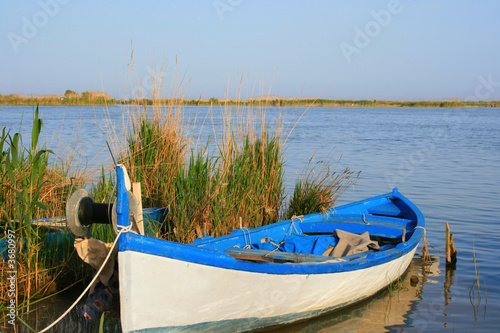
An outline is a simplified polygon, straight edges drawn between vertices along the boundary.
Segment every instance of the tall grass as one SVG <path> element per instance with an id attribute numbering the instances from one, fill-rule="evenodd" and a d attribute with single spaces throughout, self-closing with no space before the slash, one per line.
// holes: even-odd
<path id="1" fill-rule="evenodd" d="M 195 145 L 196 140 L 185 135 L 182 129 L 182 113 L 172 106 L 153 108 L 151 113 L 139 106 L 135 110 L 140 113 L 127 138 L 127 149 L 123 151 L 120 159 L 127 167 L 132 180 L 142 182 L 143 206 L 165 206 L 170 208 L 164 225 L 162 237 L 173 241 L 190 242 L 204 234 L 215 236 L 224 235 L 241 226 L 252 228 L 275 222 L 282 218 L 322 211 L 332 207 L 340 194 L 360 176 L 354 172 L 347 168 L 338 170 L 338 162 L 333 163 L 332 157 L 317 163 L 311 162 L 299 177 L 290 200 L 286 200 L 284 184 L 284 138 L 281 119 L 277 120 L 272 130 L 267 127 L 263 108 L 225 107 L 221 109 L 224 119 L 221 128 L 214 128 L 214 135 L 200 147 Z"/>
<path id="2" fill-rule="evenodd" d="M 12 135 L 3 127 L 0 139 L 0 223 L 3 235 L 2 239 L 6 239 L 7 232 L 15 235 L 15 270 L 4 260 L 0 261 L 1 278 L 0 283 L 0 297 L 2 301 L 7 299 L 7 271 L 16 271 L 16 303 L 19 308 L 29 304 L 32 296 L 42 296 L 60 275 L 72 252 L 71 239 L 68 234 L 53 235 L 45 228 L 33 224 L 32 220 L 38 218 L 63 215 L 66 198 L 70 190 L 71 182 L 67 176 L 69 167 L 63 164 L 49 164 L 50 150 L 38 148 L 38 140 L 43 123 L 39 116 L 38 106 L 34 111 L 31 138 L 31 143 L 26 147 L 23 143 L 22 134 L 16 133 Z M 80 185 L 84 183 L 84 179 L 77 177 L 74 182 Z"/>
<path id="3" fill-rule="evenodd" d="M 265 128 L 258 134 L 254 126 L 248 126 L 244 130 L 240 124 L 234 126 L 239 130 L 232 129 L 230 121 L 226 121 L 221 131 L 225 134 L 215 139 L 217 148 L 214 152 L 203 149 L 192 154 L 188 164 L 182 167 L 176 185 L 175 205 L 171 210 L 172 224 L 175 228 L 172 236 L 172 229 L 166 237 L 186 241 L 191 241 L 205 233 L 212 236 L 218 236 L 226 234 L 242 225 L 251 228 L 271 223 L 277 220 L 283 199 L 283 152 L 280 138 Z"/>
<path id="4" fill-rule="evenodd" d="M 214 236 L 225 234 L 237 227 L 241 221 L 245 227 L 254 227 L 276 221 L 283 198 L 283 159 L 280 139 L 263 126 L 258 134 L 255 121 L 245 117 L 245 125 L 241 121 L 240 114 L 235 116 L 230 114 L 230 110 L 225 110 L 226 118 L 220 136 L 214 135 L 215 139 L 211 150 L 208 142 L 201 148 L 195 146 L 193 138 L 186 136 L 182 129 L 182 114 L 177 107 L 153 107 L 152 113 L 147 115 L 144 108 L 137 108 L 134 124 L 127 139 L 127 150 L 121 155 L 121 160 L 127 167 L 132 180 L 141 182 L 144 206 L 166 206 L 170 208 L 165 225 L 163 237 L 172 240 L 183 242 L 190 242 L 205 232 Z"/>
<path id="5" fill-rule="evenodd" d="M 339 170 L 337 170 L 340 159 L 336 162 L 333 161 L 333 157 L 331 154 L 327 159 L 314 162 L 315 155 L 310 160 L 295 183 L 295 187 L 288 206 L 284 213 L 284 217 L 289 219 L 293 217 L 316 212 L 324 212 L 328 209 L 333 207 L 337 199 L 350 185 L 354 185 L 360 175 L 360 171 L 354 172 L 347 167 Z"/>
<path id="6" fill-rule="evenodd" d="M 141 182 L 143 189 L 143 203 L 144 207 L 170 204 L 173 193 L 175 177 L 186 159 L 187 145 L 182 133 L 180 109 L 155 107 L 151 115 L 149 115 L 139 107 L 133 117 L 131 129 L 127 139 L 127 150 L 119 157 L 128 168 L 129 175 L 136 181 Z"/>
<path id="7" fill-rule="evenodd" d="M 348 169 L 339 171 L 329 170 L 322 179 L 305 175 L 300 179 L 291 203 L 291 208 L 287 208 L 284 184 L 284 152 L 285 138 L 282 120 L 279 116 L 270 129 L 265 117 L 265 104 L 247 106 L 243 104 L 234 106 L 228 103 L 210 107 L 210 115 L 221 112 L 222 123 L 220 128 L 213 128 L 213 135 L 203 143 L 186 132 L 184 124 L 181 89 L 174 84 L 175 89 L 169 100 L 161 99 L 159 91 L 163 85 L 159 80 L 152 92 L 151 107 L 132 105 L 127 109 L 132 125 L 125 139 L 114 136 L 114 148 L 121 151 L 119 160 L 127 166 L 131 180 L 141 182 L 143 206 L 165 206 L 170 209 L 163 227 L 161 237 L 178 242 L 190 242 L 204 234 L 212 236 L 224 235 L 241 226 L 252 228 L 275 222 L 281 218 L 323 210 L 331 207 L 340 193 L 359 176 Z M 324 161 L 326 168 L 331 168 L 330 161 Z M 136 96 L 136 99 L 144 100 L 144 96 Z M 316 173 L 314 169 L 305 172 Z M 264 97 L 256 100 L 267 101 Z M 119 141 L 127 143 L 120 146 Z"/>
<path id="8" fill-rule="evenodd" d="M 2 187 L 8 196 L 2 195 L 2 205 L 4 209 L 3 216 L 6 220 L 6 227 L 15 232 L 19 249 L 26 248 L 26 251 L 20 251 L 16 266 L 25 268 L 18 271 L 25 270 L 27 275 L 24 287 L 28 300 L 34 283 L 34 290 L 38 289 L 38 280 L 37 271 L 39 270 L 37 257 L 39 246 L 39 230 L 32 225 L 32 219 L 48 208 L 40 200 L 42 187 L 43 187 L 49 151 L 36 149 L 42 123 L 38 116 L 38 107 L 34 114 L 31 145 L 28 149 L 23 148 L 21 135 L 17 133 L 11 136 L 5 133 L 5 127 L 2 131 L 2 161 L 1 172 L 3 176 Z M 3 145 L 7 142 L 9 147 L 3 152 Z M 30 276 L 34 271 L 35 277 L 34 282 Z M 25 282 L 18 278 L 16 284 Z"/>
<path id="9" fill-rule="evenodd" d="M 310 163 L 298 180 L 292 197 L 287 199 L 284 184 L 284 157 L 285 141 L 290 133 L 283 133 L 283 121 L 279 116 L 272 127 L 266 122 L 265 105 L 254 106 L 224 104 L 210 109 L 210 115 L 221 112 L 223 121 L 220 128 L 213 127 L 213 135 L 202 142 L 187 131 L 182 106 L 175 103 L 183 97 L 178 86 L 174 86 L 168 105 L 163 105 L 158 93 L 164 83 L 158 82 L 153 93 L 152 106 L 128 105 L 127 114 L 130 124 L 129 131 L 120 138 L 110 127 L 109 139 L 119 163 L 125 163 L 132 181 L 141 182 L 143 207 L 163 206 L 170 209 L 158 235 L 166 239 L 186 243 L 204 235 L 220 236 L 240 227 L 252 228 L 275 222 L 280 219 L 328 209 L 334 204 L 336 199 L 359 175 L 347 169 L 337 171 L 330 159 L 322 163 L 323 171 L 318 171 L 319 163 Z M 10 135 L 3 129 L 0 145 L 1 159 L 0 220 L 5 221 L 5 228 L 15 229 L 18 245 L 18 271 L 24 274 L 17 282 L 26 284 L 18 289 L 24 301 L 39 290 L 44 290 L 58 276 L 64 275 L 62 268 L 71 257 L 71 238 L 62 240 L 60 249 L 41 247 L 47 241 L 46 230 L 32 225 L 33 218 L 65 215 L 64 207 L 71 190 L 82 186 L 89 181 L 83 173 L 71 180 L 68 164 L 49 164 L 50 151 L 36 147 L 42 126 L 37 107 L 34 113 L 32 140 L 29 148 L 24 148 L 19 134 Z M 114 174 L 102 167 L 99 181 L 90 189 L 96 202 L 112 202 L 114 190 Z M 92 226 L 92 233 L 97 238 L 109 242 L 115 237 L 110 226 Z M 2 279 L 2 291 L 7 284 Z M 81 267 L 73 270 L 82 272 Z"/>

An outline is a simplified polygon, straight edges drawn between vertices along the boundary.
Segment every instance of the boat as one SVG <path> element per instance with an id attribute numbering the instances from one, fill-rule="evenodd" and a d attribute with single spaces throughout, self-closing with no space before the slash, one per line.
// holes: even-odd
<path id="1" fill-rule="evenodd" d="M 118 265 L 121 326 L 124 332 L 197 332 L 205 331 L 232 332 L 250 331 L 294 322 L 322 315 L 350 305 L 372 296 L 402 276 L 408 267 L 424 234 L 424 216 L 416 206 L 396 189 L 389 193 L 331 209 L 323 213 L 316 213 L 298 217 L 253 229 L 240 228 L 225 236 L 217 237 L 203 236 L 188 245 L 141 235 L 133 231 L 129 211 L 130 183 L 124 166 L 117 165 L 117 194 L 116 209 L 118 230 Z"/>
<path id="2" fill-rule="evenodd" d="M 59 259 L 70 255 L 74 248 L 73 244 L 75 237 L 74 233 L 67 228 L 67 220 L 66 216 L 61 216 L 57 217 L 32 219 L 31 224 L 35 227 L 40 227 L 44 229 L 38 236 L 37 243 L 41 245 L 41 250 L 49 252 L 57 251 Z M 145 233 L 149 235 L 154 235 L 158 225 L 160 224 L 168 210 L 162 207 L 151 207 L 142 209 L 142 214 L 145 227 Z M 9 244 L 8 239 L 5 237 L 0 240 L 0 260 L 8 261 L 8 251 Z M 18 250 L 22 252 L 26 251 L 25 237 L 22 242 L 23 248 Z M 16 220 L 13 225 L 15 229 L 20 228 Z M 2 226 L 6 225 L 4 221 L 0 221 Z M 106 230 L 103 230 L 103 236 L 106 236 Z"/>

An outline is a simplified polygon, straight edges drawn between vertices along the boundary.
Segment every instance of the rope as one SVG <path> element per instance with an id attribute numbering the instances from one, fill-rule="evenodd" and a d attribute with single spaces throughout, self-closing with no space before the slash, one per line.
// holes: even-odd
<path id="1" fill-rule="evenodd" d="M 302 223 L 303 222 L 301 218 L 305 215 L 298 215 L 300 216 L 293 215 L 291 218 L 291 225 L 289 231 L 290 229 L 290 236 L 291 234 L 291 227 L 293 227 L 296 233 L 299 234 L 299 233 L 294 223 L 294 218 L 299 219 L 299 221 Z"/>
<path id="2" fill-rule="evenodd" d="M 365 224 L 370 225 L 370 223 L 365 220 L 365 216 L 366 215 L 362 214 L 362 219 Z"/>
<path id="3" fill-rule="evenodd" d="M 120 230 L 108 254 L 100 268 L 97 272 L 92 280 L 82 293 L 77 299 L 60 317 L 47 327 L 38 333 L 43 333 L 45 332 L 54 326 L 66 316 L 77 304 L 83 297 L 98 278 L 101 272 L 105 266 L 111 255 L 117 243 L 119 238 L 122 233 L 128 232 L 133 228 L 131 223 L 128 227 L 117 226 Z"/>
<path id="4" fill-rule="evenodd" d="M 420 226 L 416 226 L 415 229 L 419 228 L 424 230 L 424 242 L 430 246 L 432 248 L 437 251 L 441 251 L 442 252 L 447 251 L 444 249 L 440 249 L 436 248 L 426 240 L 426 231 L 425 227 Z"/>
<path id="5" fill-rule="evenodd" d="M 416 226 L 414 229 L 420 228 L 418 229 L 423 229 L 424 235 L 425 238 L 426 236 L 426 228 L 421 226 Z"/>
<path id="6" fill-rule="evenodd" d="M 248 248 L 247 249 L 251 247 L 252 242 L 251 241 L 251 237 L 250 230 L 247 228 L 240 228 L 243 232 L 244 236 L 245 244 L 244 248 Z M 246 234 L 245 229 L 248 233 L 248 237 L 249 243 L 247 243 Z"/>
<path id="7" fill-rule="evenodd" d="M 276 251 L 281 247 L 279 246 L 285 242 L 286 241 L 283 241 L 278 244 L 275 243 L 271 241 L 270 244 L 272 244 L 276 248 L 266 253 L 264 256 L 267 256 L 272 253 Z"/>

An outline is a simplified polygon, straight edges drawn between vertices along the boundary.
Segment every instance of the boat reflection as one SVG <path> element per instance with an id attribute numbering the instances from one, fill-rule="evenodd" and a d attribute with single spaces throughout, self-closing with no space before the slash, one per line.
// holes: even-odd
<path id="1" fill-rule="evenodd" d="M 442 273 L 439 269 L 439 257 L 431 257 L 430 261 L 424 262 L 418 257 L 414 257 L 407 272 L 401 278 L 389 288 L 384 289 L 373 297 L 341 310 L 316 318 L 292 325 L 276 327 L 265 331 L 274 333 L 295 332 L 305 333 L 314 332 L 335 332 L 339 331 L 366 332 L 380 332 L 392 330 L 402 330 L 401 326 L 405 326 L 411 314 L 415 309 L 427 283 L 438 283 L 437 278 Z M 26 319 L 35 330 L 41 329 L 47 326 L 53 319 L 66 310 L 76 297 L 79 292 L 78 290 L 71 295 L 66 295 L 52 298 L 34 306 L 33 312 Z M 82 315 L 83 303 L 81 303 L 51 331 L 56 332 L 68 332 L 72 331 L 87 332 L 93 332 L 98 331 L 99 321 L 85 321 Z M 114 319 L 108 318 L 105 322 L 104 332 L 121 332 L 120 322 L 118 318 Z M 449 302 L 448 294 L 453 282 L 453 271 L 447 271 L 444 289 L 445 301 Z M 16 327 L 1 327 L 2 331 L 7 328 L 7 332 L 27 332 L 26 328 L 20 321 Z"/>
<path id="2" fill-rule="evenodd" d="M 440 276 L 439 263 L 439 257 L 431 257 L 430 261 L 425 262 L 419 257 L 414 257 L 408 271 L 390 287 L 383 290 L 373 297 L 342 310 L 317 318 L 292 325 L 275 328 L 270 331 L 274 333 L 295 332 L 305 333 L 312 332 L 382 332 L 396 329 L 406 324 L 410 314 L 415 308 L 418 301 L 422 299 L 421 295 L 424 290 L 425 284 L 438 282 L 436 278 Z M 451 279 L 448 289 L 452 283 Z"/>

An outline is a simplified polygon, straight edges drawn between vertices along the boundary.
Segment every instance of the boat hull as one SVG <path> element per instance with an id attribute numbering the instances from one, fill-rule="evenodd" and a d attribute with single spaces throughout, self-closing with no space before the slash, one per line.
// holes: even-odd
<path id="1" fill-rule="evenodd" d="M 373 295 L 400 277 L 407 269 L 424 234 L 425 220 L 418 208 L 395 189 L 390 193 L 332 209 L 325 213 L 310 214 L 302 217 L 252 229 L 238 229 L 228 235 L 216 238 L 205 236 L 188 245 L 129 233 L 122 234 L 119 240 L 118 257 L 120 286 L 121 324 L 124 332 L 175 332 L 190 331 L 244 332 L 282 324 L 286 324 L 320 315 L 362 300 Z M 334 257 L 317 254 L 325 252 L 310 249 L 306 244 L 318 244 L 325 240 L 332 246 L 341 248 L 337 229 L 360 238 L 366 234 L 379 245 L 378 249 L 367 249 Z M 271 241 L 275 244 L 302 245 L 293 248 L 264 248 Z"/>
<path id="2" fill-rule="evenodd" d="M 231 269 L 184 261 L 153 254 L 130 251 L 119 252 L 120 274 L 121 319 L 124 332 L 144 332 L 199 331 L 215 329 L 219 332 L 234 332 L 247 331 L 269 326 L 284 324 L 316 316 L 345 306 L 369 297 L 385 287 L 402 275 L 409 265 L 415 252 L 416 247 L 401 256 L 388 262 L 349 271 L 319 274 L 267 274 Z"/>

